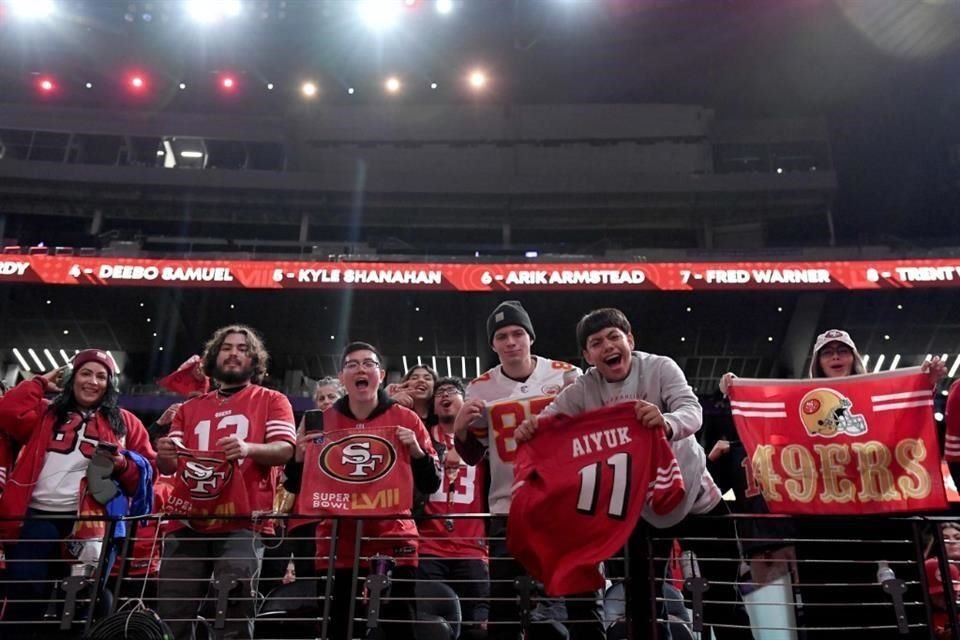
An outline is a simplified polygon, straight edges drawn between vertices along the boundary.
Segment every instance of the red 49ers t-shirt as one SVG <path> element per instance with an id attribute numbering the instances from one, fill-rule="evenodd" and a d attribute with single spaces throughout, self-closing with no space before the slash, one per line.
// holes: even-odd
<path id="1" fill-rule="evenodd" d="M 418 521 L 421 554 L 456 559 L 484 559 L 489 556 L 485 538 L 486 534 L 485 518 L 443 518 L 448 514 L 480 514 L 485 512 L 484 497 L 486 465 L 468 466 L 461 460 L 454 447 L 454 436 L 443 431 L 438 425 L 432 429 L 433 440 L 444 443 L 446 450 L 443 462 L 444 473 L 440 488 L 428 497 L 424 507 L 425 514 L 432 517 Z"/>
<path id="2" fill-rule="evenodd" d="M 543 582 L 550 596 L 568 595 L 597 589 L 605 583 L 597 567 L 625 544 L 640 518 L 644 505 L 649 503 L 657 514 L 667 513 L 681 501 L 684 495 L 683 480 L 676 460 L 662 430 L 643 427 L 635 418 L 635 402 L 608 406 L 573 417 L 559 415 L 539 418 L 536 437 L 518 447 L 515 465 L 515 482 L 508 521 L 507 544 L 511 552 L 533 577 Z"/>
<path id="3" fill-rule="evenodd" d="M 295 446 L 296 438 L 293 411 L 288 399 L 282 393 L 249 383 L 244 389 L 229 396 L 224 396 L 214 391 L 185 402 L 176 413 L 169 436 L 180 441 L 185 449 L 197 451 L 216 451 L 219 439 L 235 434 L 248 443 L 288 442 Z M 277 467 L 261 465 L 248 458 L 241 461 L 231 481 L 242 481 L 246 492 L 250 514 L 269 513 L 272 509 L 272 503 L 279 471 Z M 233 529 L 251 528 L 252 522 L 238 521 Z M 184 484 L 184 479 L 178 475 L 174 480 L 174 495 L 178 485 Z M 225 497 L 231 493 L 224 490 L 221 495 Z M 271 525 L 264 524 L 263 529 L 268 531 Z M 174 522 L 170 529 L 178 528 Z"/>

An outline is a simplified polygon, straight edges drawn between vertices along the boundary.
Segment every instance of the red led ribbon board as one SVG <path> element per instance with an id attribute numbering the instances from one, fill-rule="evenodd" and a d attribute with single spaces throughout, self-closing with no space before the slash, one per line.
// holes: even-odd
<path id="1" fill-rule="evenodd" d="M 409 263 L 207 260 L 56 256 L 48 255 L 7 255 L 0 257 L 0 283 L 25 283 L 53 285 L 195 287 L 259 289 L 339 289 L 463 291 L 468 292 L 513 291 L 655 290 L 674 291 L 789 290 L 873 290 L 882 289 L 960 287 L 960 260 L 942 259 L 800 262 L 558 263 L 516 264 Z"/>

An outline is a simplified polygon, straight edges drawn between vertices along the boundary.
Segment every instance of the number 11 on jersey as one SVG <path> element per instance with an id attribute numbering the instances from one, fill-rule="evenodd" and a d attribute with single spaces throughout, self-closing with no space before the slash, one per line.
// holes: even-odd
<path id="1" fill-rule="evenodd" d="M 613 469 L 613 476 L 607 513 L 609 517 L 617 519 L 624 519 L 629 498 L 630 482 L 630 454 L 623 452 L 612 454 L 606 461 L 606 466 Z M 594 515 L 599 498 L 602 467 L 600 462 L 586 465 L 579 470 L 580 482 L 577 505 L 577 511 L 589 515 Z"/>

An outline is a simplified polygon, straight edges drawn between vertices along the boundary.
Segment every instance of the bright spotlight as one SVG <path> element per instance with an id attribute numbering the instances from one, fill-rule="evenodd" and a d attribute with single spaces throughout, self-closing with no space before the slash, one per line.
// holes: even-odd
<path id="1" fill-rule="evenodd" d="M 369 28 L 377 32 L 381 32 L 386 31 L 394 27 L 399 19 L 402 7 L 398 0 L 362 0 L 357 7 L 358 15 L 362 22 Z"/>
<path id="2" fill-rule="evenodd" d="M 453 0 L 436 0 L 435 5 L 435 9 L 438 13 L 442 15 L 446 15 L 452 12 L 453 8 Z"/>
<path id="3" fill-rule="evenodd" d="M 186 83 L 181 82 L 178 86 L 180 90 L 186 90 L 187 86 Z"/>
<path id="4" fill-rule="evenodd" d="M 56 87 L 52 79 L 44 77 L 40 79 L 38 83 L 38 88 L 44 93 L 49 93 L 53 92 Z"/>
<path id="5" fill-rule="evenodd" d="M 305 81 L 301 86 L 301 91 L 305 97 L 311 98 L 315 96 L 318 92 L 318 88 L 315 83 L 310 81 Z"/>
<path id="6" fill-rule="evenodd" d="M 436 82 L 432 82 L 430 86 L 431 89 L 435 90 L 438 88 L 438 84 Z"/>
<path id="7" fill-rule="evenodd" d="M 141 90 L 145 87 L 146 83 L 145 79 L 140 75 L 132 75 L 129 80 L 129 85 L 132 89 L 137 91 Z"/>
<path id="8" fill-rule="evenodd" d="M 53 0 L 8 0 L 7 4 L 13 16 L 20 19 L 27 20 L 41 20 L 51 17 L 56 11 L 56 6 Z"/>
<path id="9" fill-rule="evenodd" d="M 226 90 L 231 90 L 235 88 L 235 79 L 231 76 L 225 76 L 221 78 L 221 87 Z"/>
<path id="10" fill-rule="evenodd" d="M 186 12 L 191 19 L 197 23 L 207 25 L 215 23 L 227 18 L 233 18 L 239 16 L 242 11 L 242 5 L 240 0 L 187 0 L 185 6 Z"/>
<path id="11" fill-rule="evenodd" d="M 488 80 L 486 74 L 481 70 L 473 70 L 468 77 L 468 81 L 471 87 L 476 90 L 482 90 L 487 84 Z"/>
<path id="12" fill-rule="evenodd" d="M 268 91 L 272 91 L 274 88 L 274 84 L 272 83 L 268 83 L 267 82 L 266 87 Z"/>
<path id="13" fill-rule="evenodd" d="M 85 84 L 85 88 L 87 89 L 91 89 L 93 88 L 93 84 L 90 82 L 86 82 Z"/>
<path id="14" fill-rule="evenodd" d="M 395 76 L 390 76 L 385 82 L 385 87 L 386 91 L 393 94 L 398 93 L 401 88 L 401 83 L 399 79 Z"/>

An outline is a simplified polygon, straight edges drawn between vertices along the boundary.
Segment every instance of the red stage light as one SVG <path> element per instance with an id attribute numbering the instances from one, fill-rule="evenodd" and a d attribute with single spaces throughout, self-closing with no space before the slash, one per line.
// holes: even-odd
<path id="1" fill-rule="evenodd" d="M 139 75 L 134 75 L 130 77 L 129 83 L 130 87 L 134 90 L 141 90 L 146 86 L 146 82 L 143 76 Z"/>
<path id="2" fill-rule="evenodd" d="M 57 87 L 51 78 L 41 78 L 38 83 L 38 86 L 41 91 L 45 93 L 50 93 Z"/>
<path id="3" fill-rule="evenodd" d="M 224 76 L 221 80 L 221 84 L 222 88 L 227 90 L 231 90 L 235 88 L 235 79 L 231 76 Z"/>

